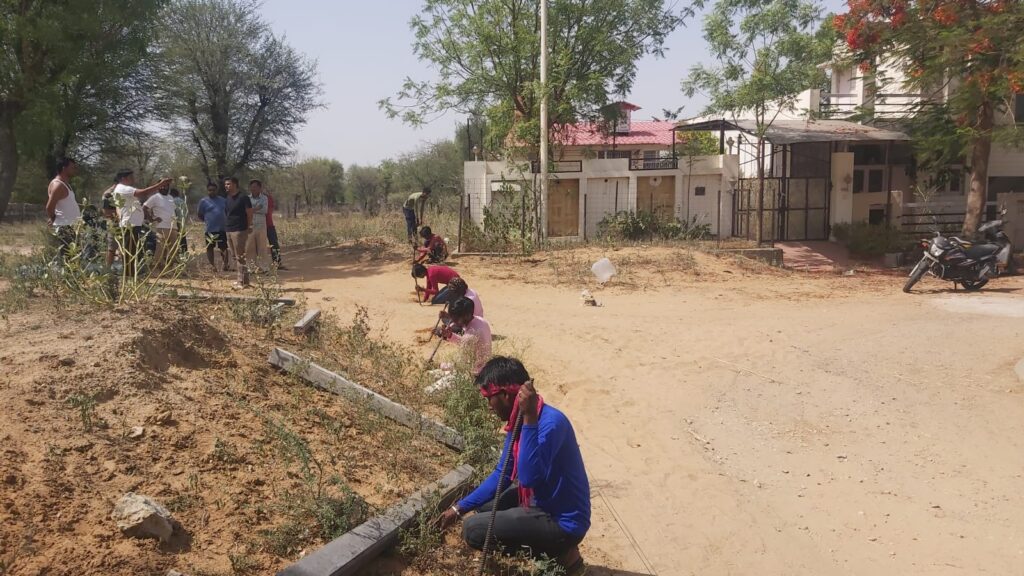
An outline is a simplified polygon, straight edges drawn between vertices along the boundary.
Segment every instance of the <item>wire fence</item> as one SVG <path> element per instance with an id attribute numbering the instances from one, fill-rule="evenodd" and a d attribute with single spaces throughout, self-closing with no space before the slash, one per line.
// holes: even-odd
<path id="1" fill-rule="evenodd" d="M 7 223 L 21 222 L 40 222 L 46 220 L 46 214 L 44 205 L 24 203 L 10 203 L 4 216 L 3 221 Z"/>

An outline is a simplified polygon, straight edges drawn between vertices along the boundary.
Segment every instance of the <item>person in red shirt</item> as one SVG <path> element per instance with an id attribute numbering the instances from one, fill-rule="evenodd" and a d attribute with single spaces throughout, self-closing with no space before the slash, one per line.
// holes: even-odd
<path id="1" fill-rule="evenodd" d="M 424 226 L 420 231 L 420 235 L 424 238 L 425 242 L 423 247 L 417 247 L 417 256 L 415 260 L 416 263 L 421 263 L 425 260 L 432 264 L 436 264 L 444 262 L 447 258 L 448 254 L 448 249 L 444 240 L 441 236 L 434 234 L 429 226 Z"/>
<path id="2" fill-rule="evenodd" d="M 267 199 L 268 204 L 266 216 L 266 227 L 268 242 L 270 246 L 272 261 L 278 270 L 286 270 L 281 261 L 280 246 L 273 219 L 273 212 L 275 208 L 275 202 L 273 197 L 268 192 L 263 192 Z"/>
<path id="3" fill-rule="evenodd" d="M 448 285 L 452 279 L 459 277 L 458 272 L 446 266 L 440 265 L 428 267 L 418 263 L 413 265 L 412 274 L 413 278 L 426 278 L 426 288 L 422 287 L 417 284 L 417 292 L 422 294 L 422 301 L 426 302 L 429 300 L 431 304 L 443 304 L 448 302 L 449 295 Z M 439 287 L 444 284 L 444 288 Z"/>

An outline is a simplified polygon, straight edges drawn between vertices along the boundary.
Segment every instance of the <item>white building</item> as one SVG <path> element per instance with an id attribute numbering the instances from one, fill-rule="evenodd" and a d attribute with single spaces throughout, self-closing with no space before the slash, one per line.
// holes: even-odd
<path id="1" fill-rule="evenodd" d="M 896 226 L 908 233 L 925 233 L 936 227 L 959 230 L 965 213 L 968 164 L 951 165 L 943 175 L 918 173 L 911 142 L 900 126 L 920 102 L 940 101 L 948 95 L 948 87 L 928 94 L 910 93 L 895 66 L 883 63 L 881 76 L 873 85 L 853 68 L 836 65 L 831 71 L 831 91 L 809 90 L 799 95 L 793 110 L 781 113 L 766 134 L 763 230 L 766 240 L 829 240 L 836 224 L 859 222 Z M 555 141 L 560 160 L 554 163 L 548 197 L 540 200 L 540 217 L 547 237 L 593 237 L 602 218 L 619 211 L 657 211 L 710 224 L 713 235 L 756 237 L 757 199 L 762 193 L 757 179 L 756 126 L 752 120 L 703 118 L 681 122 L 674 127 L 665 122 L 632 122 L 633 105 L 620 103 L 623 121 L 605 132 L 590 124 L 573 127 Z M 1024 151 L 995 143 L 990 156 L 987 218 L 994 218 L 999 206 L 1007 207 L 1007 233 L 1024 246 Z M 509 201 L 522 182 L 534 183 L 537 163 L 516 165 L 488 162 L 465 163 L 466 192 L 473 222 L 483 224 L 483 207 Z M 719 136 L 720 155 L 691 158 L 680 157 L 675 142 L 686 131 L 713 132 Z M 1002 124 L 1024 122 L 1024 95 L 1017 95 L 998 120 Z"/>
<path id="2" fill-rule="evenodd" d="M 632 115 L 639 107 L 624 102 L 618 104 L 621 118 L 610 130 L 591 124 L 576 125 L 553 137 L 558 161 L 551 163 L 547 198 L 540 201 L 540 219 L 545 236 L 549 238 L 594 238 L 602 219 L 619 211 L 658 212 L 683 221 L 708 224 L 713 235 L 732 236 L 732 188 L 738 174 L 737 159 L 731 155 L 679 157 L 675 153 L 674 139 L 677 133 L 673 122 L 633 120 Z M 475 161 L 465 163 L 466 204 L 472 221 L 481 227 L 484 223 L 484 206 L 493 209 L 522 210 L 522 191 L 537 189 L 538 162 L 511 163 L 507 162 Z"/>

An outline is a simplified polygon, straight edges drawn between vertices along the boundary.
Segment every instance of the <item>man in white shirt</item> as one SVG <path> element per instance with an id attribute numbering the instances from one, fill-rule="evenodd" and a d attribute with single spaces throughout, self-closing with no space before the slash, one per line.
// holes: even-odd
<path id="1" fill-rule="evenodd" d="M 130 170 L 124 170 L 117 173 L 116 178 L 117 183 L 111 193 L 112 198 L 120 213 L 120 243 L 122 254 L 122 259 L 126 269 L 126 273 L 132 273 L 135 264 L 142 255 L 143 247 L 139 241 L 144 223 L 144 211 L 141 203 L 142 199 L 163 186 L 171 183 L 172 179 L 166 178 L 146 188 L 139 189 L 134 187 L 135 183 L 134 172 Z"/>
<path id="2" fill-rule="evenodd" d="M 48 187 L 48 199 L 46 205 L 46 210 L 48 217 L 48 222 L 54 229 L 54 236 L 58 244 L 61 258 L 65 256 L 70 245 L 75 239 L 75 225 L 81 220 L 81 214 L 74 191 L 70 187 L 69 181 L 77 172 L 77 164 L 73 159 L 67 158 L 59 161 L 57 167 L 57 175 L 50 183 Z"/>
<path id="3" fill-rule="evenodd" d="M 262 181 L 253 178 L 249 183 L 250 201 L 253 213 L 252 222 L 252 229 L 248 235 L 246 252 L 256 270 L 262 272 L 269 265 L 270 257 L 270 252 L 267 229 L 267 214 L 269 206 L 267 195 L 263 194 Z"/>
<path id="4" fill-rule="evenodd" d="M 149 197 L 142 206 L 151 213 L 158 244 L 156 254 L 155 265 L 158 270 L 165 270 L 173 260 L 178 248 L 176 217 L 176 206 L 173 199 L 169 194 L 169 184 L 158 189 L 157 193 Z"/>

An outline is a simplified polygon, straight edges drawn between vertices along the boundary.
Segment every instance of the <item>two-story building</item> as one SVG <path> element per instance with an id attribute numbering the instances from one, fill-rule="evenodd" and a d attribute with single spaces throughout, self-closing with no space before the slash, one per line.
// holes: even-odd
<path id="1" fill-rule="evenodd" d="M 675 123 L 666 121 L 642 121 L 632 117 L 641 108 L 626 102 L 616 103 L 618 120 L 610 123 L 584 123 L 564 127 L 551 134 L 556 160 L 551 163 L 547 197 L 540 200 L 540 219 L 544 234 L 550 238 L 594 238 L 604 217 L 624 211 L 656 212 L 681 220 L 709 224 L 712 234 L 730 236 L 732 232 L 732 184 L 738 175 L 735 157 L 727 155 L 682 157 L 677 153 Z M 484 222 L 484 206 L 494 209 L 503 205 L 514 211 L 526 190 L 539 190 L 538 174 L 540 166 L 537 161 L 510 162 L 474 161 L 465 163 L 465 186 L 470 218 L 480 226 Z"/>

